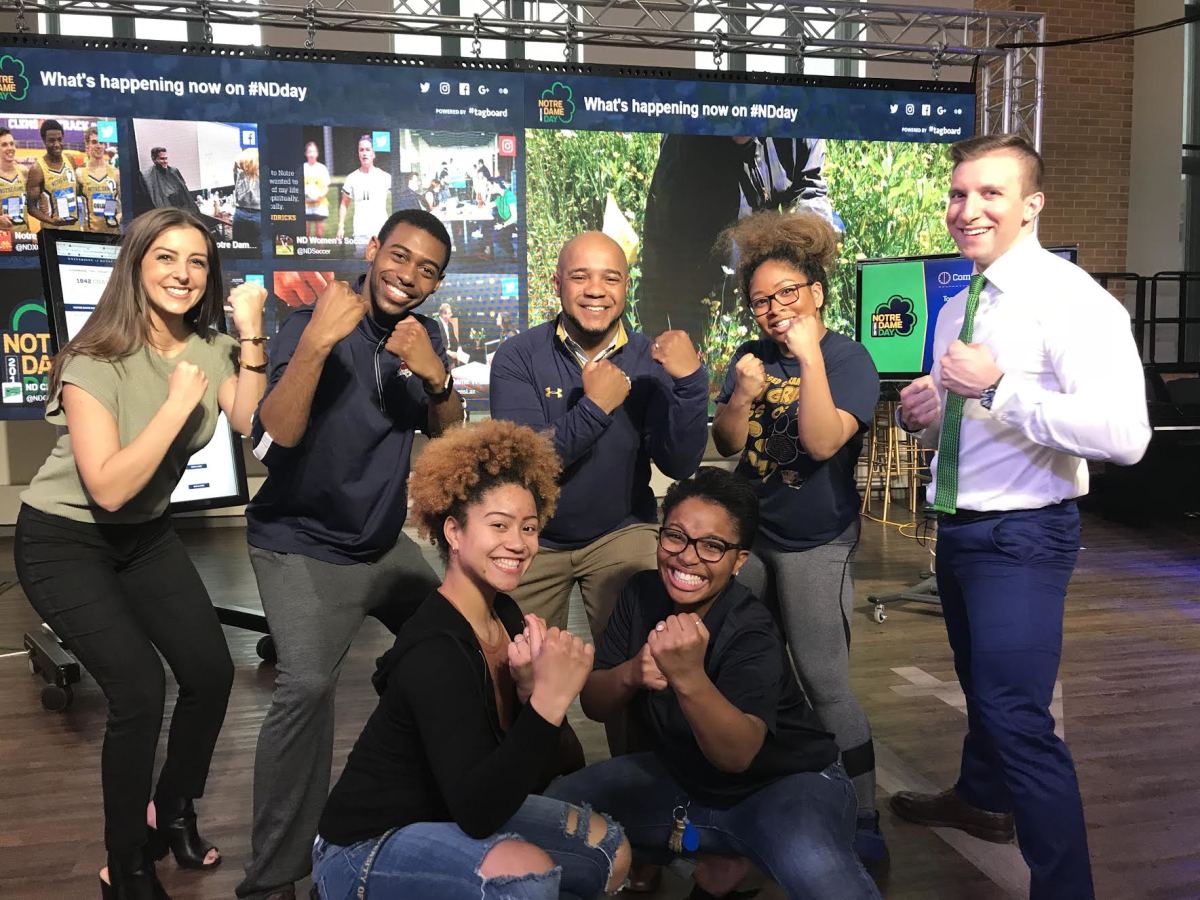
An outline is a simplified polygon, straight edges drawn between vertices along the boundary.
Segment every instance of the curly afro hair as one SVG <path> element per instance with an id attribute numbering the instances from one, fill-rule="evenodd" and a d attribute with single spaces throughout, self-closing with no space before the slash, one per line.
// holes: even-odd
<path id="1" fill-rule="evenodd" d="M 737 273 L 745 301 L 749 302 L 749 286 L 751 278 L 759 266 L 768 261 L 779 261 L 792 265 L 810 281 L 827 287 L 827 272 L 835 265 L 838 248 L 838 235 L 831 225 L 819 214 L 812 212 L 782 213 L 765 209 L 739 221 L 724 230 L 718 240 L 718 249 L 728 257 L 736 252 L 738 258 Z"/>
<path id="2" fill-rule="evenodd" d="M 437 546 L 444 560 L 449 552 L 443 528 L 447 517 L 463 521 L 465 510 L 495 486 L 515 483 L 528 488 L 533 495 L 539 518 L 539 526 L 543 526 L 553 513 L 559 494 L 558 478 L 561 471 L 561 462 L 549 438 L 527 427 L 500 420 L 486 420 L 449 430 L 430 442 L 413 466 L 408 487 L 418 533 Z"/>

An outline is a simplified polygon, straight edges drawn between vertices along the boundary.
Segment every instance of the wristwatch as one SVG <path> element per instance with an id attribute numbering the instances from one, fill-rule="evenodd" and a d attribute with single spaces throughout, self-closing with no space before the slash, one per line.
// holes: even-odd
<path id="1" fill-rule="evenodd" d="M 428 383 L 423 383 L 423 387 L 428 397 L 432 400 L 438 402 L 446 400 L 449 396 L 453 389 L 453 381 L 451 372 L 447 371 L 446 377 L 440 389 L 436 391 L 430 390 Z"/>
<path id="2" fill-rule="evenodd" d="M 995 397 L 996 392 L 1002 380 L 1003 374 L 995 383 L 981 390 L 979 401 L 981 406 L 986 410 L 991 410 Z"/>

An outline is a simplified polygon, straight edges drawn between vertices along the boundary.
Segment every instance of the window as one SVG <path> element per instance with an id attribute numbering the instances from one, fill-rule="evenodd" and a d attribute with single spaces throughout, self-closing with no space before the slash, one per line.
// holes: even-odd
<path id="1" fill-rule="evenodd" d="M 134 19 L 118 17 L 55 13 L 39 15 L 39 31 L 44 34 L 91 37 L 133 37 L 146 40 L 179 41 L 203 41 L 203 24 L 195 22 L 158 18 L 152 14 Z M 215 22 L 212 26 L 214 43 L 245 46 L 261 45 L 261 27 L 256 24 L 236 24 Z M 95 8 L 106 8 L 106 3 L 86 4 Z M 257 4 L 260 0 L 242 0 L 248 4 Z M 245 16 L 254 16 L 251 11 Z"/>
<path id="2" fill-rule="evenodd" d="M 113 18 L 106 16 L 56 13 L 48 14 L 43 13 L 38 16 L 39 32 L 45 34 L 70 35 L 90 37 L 113 37 Z M 106 4 L 86 4 L 92 8 L 104 8 Z"/>

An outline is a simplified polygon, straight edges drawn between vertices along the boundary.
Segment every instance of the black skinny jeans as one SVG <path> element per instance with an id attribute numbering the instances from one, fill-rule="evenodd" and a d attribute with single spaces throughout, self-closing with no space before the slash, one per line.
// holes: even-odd
<path id="1" fill-rule="evenodd" d="M 165 677 L 158 653 L 163 653 L 180 687 L 171 725 L 167 753 L 154 796 L 163 800 L 201 797 L 232 685 L 233 668 L 226 641 L 207 592 L 168 518 L 132 525 L 102 525 L 76 522 L 22 505 L 17 522 L 14 547 L 17 575 L 33 607 L 101 686 L 109 705 L 101 763 L 106 847 L 111 852 L 131 851 L 146 841 L 146 808 L 151 796 L 155 754 L 164 712 Z"/>

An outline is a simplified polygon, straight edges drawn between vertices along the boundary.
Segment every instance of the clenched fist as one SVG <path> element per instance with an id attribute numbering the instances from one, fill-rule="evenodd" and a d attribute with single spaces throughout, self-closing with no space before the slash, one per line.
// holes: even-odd
<path id="1" fill-rule="evenodd" d="M 736 381 L 733 398 L 746 403 L 752 403 L 758 400 L 766 390 L 767 382 L 764 364 L 761 359 L 751 353 L 746 353 L 735 364 L 735 375 Z"/>
<path id="2" fill-rule="evenodd" d="M 1004 373 L 995 363 L 992 353 L 985 345 L 976 343 L 968 344 L 955 339 L 940 360 L 940 377 L 942 385 L 946 390 L 969 399 L 979 399 L 982 390 L 996 383 Z"/>
<path id="3" fill-rule="evenodd" d="M 397 356 L 405 362 L 410 370 L 435 391 L 441 390 L 446 378 L 445 367 L 434 349 L 428 332 L 423 324 L 413 316 L 406 316 L 397 322 L 385 345 L 385 349 Z"/>
<path id="4" fill-rule="evenodd" d="M 639 690 L 661 691 L 668 687 L 667 679 L 659 668 L 647 643 L 643 645 L 637 656 L 630 660 L 629 678 L 631 686 Z"/>
<path id="5" fill-rule="evenodd" d="M 247 282 L 233 288 L 225 302 L 239 337 L 257 337 L 262 335 L 263 312 L 267 294 L 266 289 L 259 285 Z"/>
<path id="6" fill-rule="evenodd" d="M 900 411 L 901 421 L 906 430 L 917 431 L 924 429 L 940 416 L 940 405 L 939 394 L 931 376 L 926 375 L 914 380 L 900 391 Z"/>
<path id="7" fill-rule="evenodd" d="M 515 636 L 508 646 L 508 667 L 515 682 L 518 698 L 523 703 L 527 702 L 533 690 L 533 660 L 540 654 L 547 629 L 545 620 L 533 614 L 526 614 L 524 618 L 526 625 L 522 633 Z"/>
<path id="8" fill-rule="evenodd" d="M 681 330 L 668 330 L 659 335 L 654 341 L 651 354 L 652 358 L 661 365 L 672 378 L 678 379 L 691 375 L 701 367 L 701 361 L 687 333 Z"/>
<path id="9" fill-rule="evenodd" d="M 820 318 L 816 314 L 797 316 L 788 320 L 788 326 L 784 334 L 784 342 L 788 350 L 792 355 L 803 363 L 820 355 L 820 342 L 824 332 Z"/>
<path id="10" fill-rule="evenodd" d="M 590 361 L 583 367 L 582 378 L 585 395 L 610 416 L 624 401 L 629 393 L 631 384 L 627 375 L 609 360 Z"/>
<path id="11" fill-rule="evenodd" d="M 682 679 L 692 678 L 702 674 L 705 652 L 709 638 L 709 634 L 700 617 L 692 612 L 668 616 L 665 620 L 658 623 L 648 636 L 647 644 L 654 661 L 669 683 L 675 685 Z"/>
<path id="12" fill-rule="evenodd" d="M 578 695 L 592 669 L 595 649 L 567 631 L 552 627 L 547 630 L 539 653 L 532 659 L 533 685 L 530 703 L 542 717 L 553 724 L 561 724 L 568 707 Z"/>
<path id="13" fill-rule="evenodd" d="M 310 332 L 320 347 L 327 351 L 352 332 L 369 310 L 369 303 L 344 282 L 334 280 L 325 286 L 317 300 L 314 312 L 306 330 L 306 335 Z"/>
<path id="14" fill-rule="evenodd" d="M 204 372 L 194 364 L 181 360 L 169 377 L 167 402 L 177 404 L 184 412 L 189 413 L 193 410 L 203 397 L 208 385 L 208 379 Z"/>

